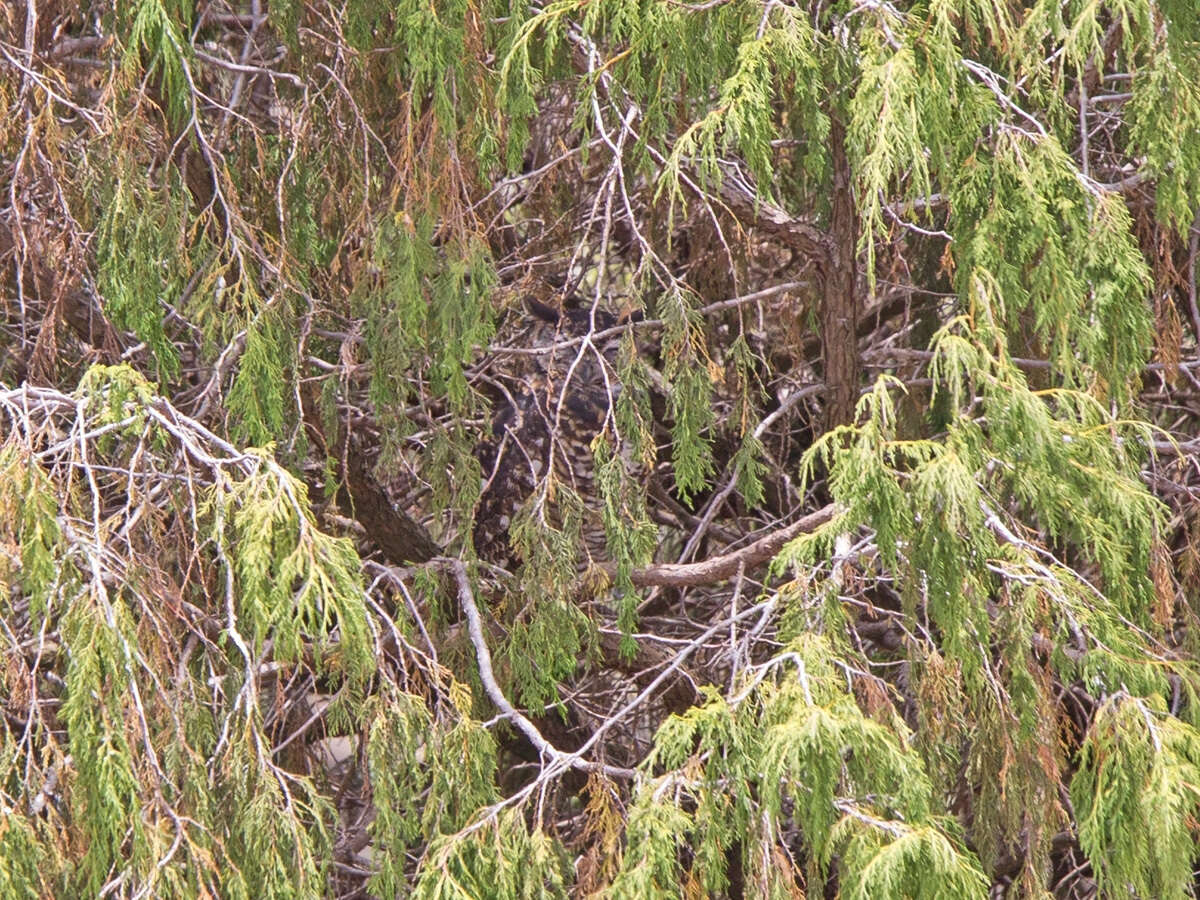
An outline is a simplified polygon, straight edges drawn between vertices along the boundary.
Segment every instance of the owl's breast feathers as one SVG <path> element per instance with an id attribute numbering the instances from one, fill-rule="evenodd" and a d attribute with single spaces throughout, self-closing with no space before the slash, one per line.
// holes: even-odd
<path id="1" fill-rule="evenodd" d="M 602 358 L 592 349 L 574 345 L 536 356 L 533 372 L 505 380 L 509 390 L 497 401 L 490 439 L 480 446 L 478 453 L 484 485 L 477 511 L 473 536 L 477 554 L 483 559 L 503 565 L 515 562 L 509 547 L 509 530 L 514 517 L 553 468 L 554 479 L 578 493 L 587 509 L 595 509 L 592 442 L 601 431 L 619 387 L 611 370 L 606 375 Z M 534 346 L 565 342 L 594 330 L 609 328 L 618 321 L 610 313 L 581 314 L 578 310 L 559 315 L 552 328 L 531 328 Z M 590 556 L 603 552 L 603 529 L 598 527 L 598 515 L 585 514 L 584 541 Z M 545 307 L 533 310 L 539 319 L 546 320 Z"/>

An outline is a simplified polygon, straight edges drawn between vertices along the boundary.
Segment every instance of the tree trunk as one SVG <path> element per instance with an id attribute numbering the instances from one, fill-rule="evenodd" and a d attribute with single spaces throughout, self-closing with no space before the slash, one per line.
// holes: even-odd
<path id="1" fill-rule="evenodd" d="M 845 155 L 845 128 L 834 118 L 831 129 L 832 183 L 830 236 L 832 240 L 831 252 L 824 272 L 825 280 L 821 316 L 821 335 L 826 387 L 826 429 L 852 422 L 860 383 L 860 366 L 856 339 L 860 305 L 856 252 L 858 230 L 849 165 Z"/>

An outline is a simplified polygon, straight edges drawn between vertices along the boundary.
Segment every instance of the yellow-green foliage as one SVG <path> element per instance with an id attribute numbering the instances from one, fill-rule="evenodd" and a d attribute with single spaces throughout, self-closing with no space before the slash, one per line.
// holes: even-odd
<path id="1" fill-rule="evenodd" d="M 4 402 L 14 428 L 0 454 L 0 503 L 7 507 L 5 544 L 19 539 L 23 552 L 4 568 L 6 598 L 26 597 L 41 636 L 33 647 L 42 662 L 61 660 L 61 706 L 53 720 L 34 714 L 24 735 L 4 729 L 0 880 L 6 897 L 35 892 L 98 895 L 116 886 L 157 896 L 306 897 L 322 891 L 331 845 L 332 807 L 308 776 L 280 767 L 265 728 L 274 701 L 260 690 L 266 652 L 281 667 L 311 666 L 353 699 L 376 669 L 374 634 L 368 621 L 361 563 L 351 543 L 318 530 L 302 484 L 265 454 L 241 454 L 178 414 L 128 368 L 89 371 L 75 398 L 51 391 L 39 395 L 38 414 L 23 413 L 9 392 Z M 173 524 L 154 503 L 154 478 L 183 517 Z M 198 567 L 193 580 L 174 583 L 186 570 L 170 570 L 172 556 Z M 60 425 L 80 437 L 43 448 Z M 191 646 L 183 644 L 174 630 L 184 621 L 196 628 Z M 9 679 L 10 698 L 29 695 L 29 683 Z M 22 770 L 43 773 L 22 789 L 14 776 Z M 214 624 L 199 653 L 195 642 L 208 621 Z M 154 545 L 158 554 L 147 558 L 128 551 Z M 52 810 L 48 820 L 16 810 Z M 124 536 L 119 546 L 104 543 L 114 531 Z M 489 772 L 485 754 L 469 752 Z"/>
<path id="2" fill-rule="evenodd" d="M 388 692 L 371 705 L 367 750 L 377 815 L 371 829 L 382 865 L 372 880 L 372 889 L 385 897 L 403 892 L 407 883 L 406 852 L 422 848 L 430 841 L 459 831 L 477 810 L 497 800 L 493 776 L 497 755 L 491 735 L 468 718 L 469 709 L 461 710 L 465 719 L 450 727 L 434 721 L 422 697 Z M 469 705 L 469 693 L 459 684 L 451 694 Z"/>
<path id="3" fill-rule="evenodd" d="M 569 897 L 570 862 L 559 844 L 541 830 L 531 830 L 519 814 L 507 811 L 483 827 L 431 841 L 412 895 L 423 900 L 472 900 L 479 897 L 516 898 L 535 900 Z"/>
<path id="4" fill-rule="evenodd" d="M 217 484 L 207 500 L 214 525 L 228 535 L 232 570 L 221 574 L 234 580 L 238 622 L 246 623 L 256 651 L 269 639 L 273 641 L 275 657 L 288 662 L 300 661 L 303 647 L 315 639 L 319 666 L 330 664 L 355 680 L 367 677 L 373 670 L 372 638 L 361 578 L 361 563 L 349 539 L 331 537 L 318 529 L 309 508 L 305 485 L 264 456 L 260 474 L 236 484 Z"/>
<path id="5" fill-rule="evenodd" d="M 1166 714 L 1162 703 L 1117 692 L 1098 710 L 1080 753 L 1080 768 L 1071 784 L 1071 795 L 1078 818 L 1080 842 L 1095 866 L 1101 890 L 1112 896 L 1130 894 L 1141 897 L 1180 898 L 1193 896 L 1194 825 L 1200 804 L 1200 735 L 1194 728 Z"/>
<path id="6" fill-rule="evenodd" d="M 903 0 L 893 2 L 370 0 L 197 4 L 187 0 L 97 0 L 83 4 L 8 4 L 0 11 L 1 330 L 0 395 L 0 897 L 312 897 L 330 893 L 344 798 L 372 806 L 369 889 L 382 897 L 556 897 L 573 895 L 594 822 L 567 784 L 584 776 L 610 809 L 592 890 L 623 898 L 720 896 L 741 879 L 746 897 L 982 897 L 1002 881 L 1020 896 L 1047 896 L 1062 842 L 1087 861 L 1103 897 L 1173 898 L 1194 894 L 1200 767 L 1200 682 L 1192 601 L 1169 568 L 1194 528 L 1146 487 L 1162 474 L 1142 381 L 1180 381 L 1177 307 L 1194 300 L 1193 220 L 1200 205 L 1200 17 L 1194 0 Z M 609 370 L 617 402 L 593 443 L 596 497 L 583 497 L 550 467 L 508 525 L 519 571 L 501 579 L 469 546 L 491 418 L 483 392 L 505 385 L 483 359 L 533 284 L 633 314 Z M 596 744 L 575 755 L 529 738 L 539 715 L 581 737 L 562 686 L 596 651 L 605 617 L 639 674 L 696 689 L 702 699 L 664 721 L 635 772 L 610 766 Z M 346 503 L 318 518 L 304 477 L 341 502 L 347 456 L 375 461 L 384 498 L 427 522 L 447 554 L 464 558 L 474 598 L 446 589 L 444 558 L 416 566 L 359 553 L 374 540 Z M 735 552 L 828 499 L 828 524 L 787 544 L 767 573 L 741 568 L 728 592 L 727 642 L 675 585 L 638 594 L 638 567 L 693 552 Z M 816 298 L 879 316 L 854 422 L 810 438 L 791 392 L 820 390 Z M 837 254 L 825 253 L 834 192 L 851 192 L 864 297 L 823 297 Z M 354 746 L 353 773 L 338 784 L 304 752 L 329 737 Z M 612 565 L 580 583 L 592 514 L 602 523 Z M 686 634 L 636 635 L 639 605 L 649 600 Z M 313 389 L 329 461 L 304 457 Z M 476 602 L 496 671 L 487 673 L 465 610 Z M 641 467 L 675 496 L 659 510 L 634 474 Z M 831 135 L 844 134 L 848 171 L 834 170 Z M 882 622 L 890 645 L 862 637 Z"/>
<path id="7" fill-rule="evenodd" d="M 865 716 L 850 691 L 831 644 L 821 637 L 799 638 L 756 672 L 749 684 L 730 701 L 708 691 L 707 702 L 663 724 L 644 769 L 649 777 L 630 812 L 626 856 L 612 892 L 619 897 L 673 897 L 693 891 L 718 892 L 728 886 L 729 852 L 737 852 L 744 876 L 758 897 L 788 896 L 798 864 L 775 851 L 778 834 L 794 826 L 813 855 L 805 870 L 811 891 L 835 871 L 847 896 L 984 897 L 987 881 L 953 821 L 933 814 L 934 795 L 921 757 L 911 745 L 909 731 L 897 717 L 882 722 Z M 693 850 L 689 863 L 679 854 L 685 849 Z"/>

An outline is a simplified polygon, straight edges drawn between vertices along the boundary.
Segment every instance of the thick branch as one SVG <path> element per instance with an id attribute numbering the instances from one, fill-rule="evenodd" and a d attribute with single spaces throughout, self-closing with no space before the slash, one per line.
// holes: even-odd
<path id="1" fill-rule="evenodd" d="M 304 425 L 309 435 L 325 453 L 339 460 L 339 475 L 342 483 L 337 493 L 337 501 L 344 511 L 362 525 L 367 535 L 393 563 L 424 562 L 440 554 L 441 549 L 421 525 L 396 507 L 372 473 L 370 465 L 353 441 L 346 439 L 344 423 L 339 422 L 332 443 L 328 440 L 323 426 L 315 389 L 310 381 L 302 391 Z"/>
<path id="2" fill-rule="evenodd" d="M 726 172 L 719 189 L 720 200 L 741 220 L 759 227 L 765 232 L 779 238 L 787 245 L 793 247 L 815 262 L 822 270 L 829 265 L 836 248 L 831 236 L 812 224 L 790 214 L 761 197 L 734 172 Z"/>
<path id="3" fill-rule="evenodd" d="M 835 513 L 835 506 L 830 504 L 770 534 L 741 549 L 696 563 L 684 564 L 656 564 L 635 570 L 630 574 L 634 586 L 687 587 L 716 583 L 735 576 L 741 566 L 748 569 L 770 560 L 790 541 L 801 534 L 810 533 L 831 520 Z M 605 569 L 613 577 L 617 571 L 614 564 L 606 564 Z"/>

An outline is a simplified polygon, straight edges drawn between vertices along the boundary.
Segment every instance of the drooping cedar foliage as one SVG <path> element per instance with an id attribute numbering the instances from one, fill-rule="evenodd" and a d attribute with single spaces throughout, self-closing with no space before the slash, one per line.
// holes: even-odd
<path id="1" fill-rule="evenodd" d="M 396 0 L 34 0 L 0 6 L 0 600 L 0 897 L 1191 897 L 1196 889 L 1200 705 L 1196 604 L 1200 596 L 1200 314 L 1196 285 L 1200 175 L 1200 19 L 1191 0 L 917 0 L 913 2 L 561 0 L 542 5 Z"/>

